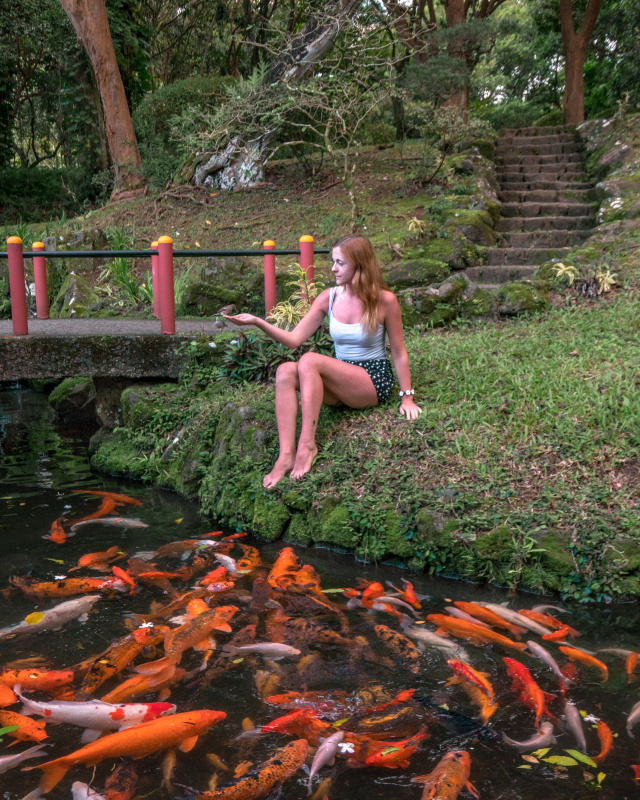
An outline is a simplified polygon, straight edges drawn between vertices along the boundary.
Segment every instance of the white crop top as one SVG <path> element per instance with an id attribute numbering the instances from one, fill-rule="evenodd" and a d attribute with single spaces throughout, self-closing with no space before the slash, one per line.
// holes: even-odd
<path id="1" fill-rule="evenodd" d="M 336 287 L 331 287 L 328 315 L 330 322 L 329 331 L 335 345 L 336 358 L 340 360 L 357 361 L 387 359 L 385 340 L 386 327 L 378 323 L 377 333 L 373 334 L 366 332 L 360 322 L 351 324 L 343 323 L 337 320 L 332 313 L 332 308 L 335 296 Z"/>

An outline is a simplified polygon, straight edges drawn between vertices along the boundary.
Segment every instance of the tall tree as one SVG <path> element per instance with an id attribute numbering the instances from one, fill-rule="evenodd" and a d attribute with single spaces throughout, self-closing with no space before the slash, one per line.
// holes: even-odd
<path id="1" fill-rule="evenodd" d="M 565 54 L 565 89 L 563 101 L 565 120 L 566 124 L 577 124 L 584 121 L 584 68 L 588 47 L 603 0 L 589 0 L 581 25 L 577 30 L 575 26 L 573 0 L 559 0 L 560 22 Z"/>
<path id="2" fill-rule="evenodd" d="M 115 180 L 112 198 L 123 199 L 140 193 L 144 190 L 145 184 L 139 150 L 124 87 L 118 66 L 109 26 L 105 0 L 60 0 L 91 62 L 102 103 L 105 127 L 112 164 L 115 172 Z"/>

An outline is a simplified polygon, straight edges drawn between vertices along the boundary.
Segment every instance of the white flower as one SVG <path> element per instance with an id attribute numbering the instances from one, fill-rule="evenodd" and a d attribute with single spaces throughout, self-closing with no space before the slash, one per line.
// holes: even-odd
<path id="1" fill-rule="evenodd" d="M 142 623 L 139 627 L 140 629 L 147 628 L 152 628 L 154 624 L 152 623 L 154 622 L 144 622 L 146 623 Z"/>
<path id="2" fill-rule="evenodd" d="M 177 436 L 174 438 L 172 443 L 175 444 L 179 441 L 179 436 Z"/>
<path id="3" fill-rule="evenodd" d="M 352 743 L 346 742 L 348 743 L 343 742 L 339 744 L 339 747 L 342 753 L 354 753 L 354 746 Z"/>
<path id="4" fill-rule="evenodd" d="M 214 342 L 210 342 L 209 341 L 208 346 L 212 348 L 216 348 L 216 343 Z"/>
<path id="5" fill-rule="evenodd" d="M 66 579 L 66 575 L 55 575 L 54 578 L 54 580 L 62 580 Z"/>

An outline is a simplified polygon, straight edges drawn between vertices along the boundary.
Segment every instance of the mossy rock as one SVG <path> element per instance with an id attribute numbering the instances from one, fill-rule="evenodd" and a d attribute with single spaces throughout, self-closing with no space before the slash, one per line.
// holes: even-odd
<path id="1" fill-rule="evenodd" d="M 494 246 L 497 240 L 493 227 L 493 218 L 488 211 L 480 209 L 472 209 L 454 208 L 446 211 L 444 215 L 445 221 L 444 229 L 450 234 L 460 232 L 472 243 L 484 246 Z"/>
<path id="2" fill-rule="evenodd" d="M 55 251 L 61 253 L 69 251 L 86 251 L 107 250 L 109 245 L 107 238 L 103 230 L 96 228 L 92 228 L 51 236 L 41 238 L 47 252 Z M 89 273 L 99 268 L 108 262 L 106 258 L 68 258 L 60 257 L 55 259 L 55 265 L 65 273 Z M 52 277 L 49 271 L 49 261 L 47 267 L 49 282 Z"/>
<path id="3" fill-rule="evenodd" d="M 285 542 L 296 545 L 307 546 L 312 543 L 312 525 L 310 522 L 308 514 L 300 512 L 296 512 L 292 514 L 290 522 L 283 537 Z"/>
<path id="4" fill-rule="evenodd" d="M 314 540 L 330 543 L 339 547 L 349 548 L 353 548 L 357 546 L 361 538 L 361 533 L 356 527 L 350 510 L 344 504 L 338 503 L 329 512 L 322 515 L 322 520 L 320 523 L 318 532 L 314 535 Z"/>
<path id="5" fill-rule="evenodd" d="M 55 318 L 62 318 L 83 317 L 88 315 L 91 306 L 98 303 L 99 299 L 88 280 L 80 275 L 68 274 L 65 279 L 59 292 L 50 309 L 50 317 Z"/>
<path id="6" fill-rule="evenodd" d="M 217 426 L 214 444 L 214 451 L 217 456 L 226 453 L 236 452 L 239 459 L 249 455 L 254 459 L 259 458 L 266 448 L 266 434 L 256 423 L 254 410 L 248 406 L 238 406 L 233 403 L 228 403 L 223 409 Z"/>
<path id="7" fill-rule="evenodd" d="M 485 158 L 491 161 L 494 158 L 496 150 L 496 143 L 493 139 L 479 138 L 471 141 L 471 146 L 477 148 L 481 155 Z"/>
<path id="8" fill-rule="evenodd" d="M 303 511 L 308 511 L 311 506 L 311 502 L 305 498 L 299 492 L 292 490 L 283 492 L 281 499 L 283 503 L 292 509 Z"/>
<path id="9" fill-rule="evenodd" d="M 200 281 L 195 281 L 187 285 L 182 298 L 181 305 L 184 313 L 189 315 L 210 317 L 215 315 L 224 306 L 234 304 L 239 310 L 246 302 L 246 295 L 237 289 L 226 288 L 217 284 Z"/>
<path id="10" fill-rule="evenodd" d="M 492 313 L 496 305 L 496 299 L 492 293 L 486 289 L 476 288 L 472 295 L 461 305 L 461 311 L 466 317 L 479 316 L 488 316 Z"/>
<path id="11" fill-rule="evenodd" d="M 385 555 L 390 555 L 397 556 L 401 558 L 408 558 L 414 554 L 414 546 L 410 540 L 407 540 L 400 526 L 400 520 L 397 513 L 393 510 L 388 510 L 384 523 L 385 535 Z"/>
<path id="12" fill-rule="evenodd" d="M 437 291 L 426 288 L 420 288 L 416 289 L 408 289 L 398 293 L 398 298 L 405 325 L 425 324 L 429 315 L 433 313 L 437 306 L 439 301 Z"/>
<path id="13" fill-rule="evenodd" d="M 426 316 L 424 323 L 429 327 L 437 328 L 438 327 L 444 327 L 450 323 L 456 316 L 458 312 L 455 306 L 444 304 L 440 304 L 430 314 Z"/>
<path id="14" fill-rule="evenodd" d="M 543 291 L 530 284 L 516 282 L 503 285 L 498 290 L 497 295 L 499 306 L 499 312 L 504 315 L 511 316 L 524 313 L 539 312 L 547 308 L 550 304 L 547 294 Z"/>
<path id="15" fill-rule="evenodd" d="M 615 570 L 623 572 L 634 572 L 640 568 L 640 550 L 638 546 L 638 542 L 632 541 L 624 541 L 616 540 L 614 547 L 607 549 L 603 556 L 602 560 L 603 566 L 609 570 Z"/>
<path id="16" fill-rule="evenodd" d="M 411 287 L 423 287 L 443 280 L 452 272 L 446 262 L 429 258 L 419 258 L 394 266 L 386 275 L 387 283 L 396 291 Z"/>
<path id="17" fill-rule="evenodd" d="M 547 569 L 547 571 L 561 577 L 565 577 L 576 572 L 576 568 L 569 547 L 570 541 L 568 535 L 550 531 L 539 538 L 538 544 L 545 552 L 541 554 L 541 562 Z"/>
<path id="18" fill-rule="evenodd" d="M 175 395 L 185 390 L 177 384 L 171 383 L 157 384 L 152 387 L 147 385 L 136 385 L 125 388 L 120 397 L 120 407 L 122 411 L 123 426 L 134 430 L 142 428 L 153 418 L 156 412 L 156 404 L 163 404 L 166 395 Z"/>
<path id="19" fill-rule="evenodd" d="M 564 125 L 564 112 L 560 109 L 554 109 L 535 120 L 531 125 L 538 127 L 542 127 Z"/>
<path id="20" fill-rule="evenodd" d="M 628 597 L 632 597 L 636 600 L 640 595 L 640 577 L 636 575 L 629 576 L 619 581 L 618 588 L 621 595 Z"/>
<path id="21" fill-rule="evenodd" d="M 281 537 L 284 530 L 291 517 L 291 511 L 270 493 L 263 492 L 259 492 L 256 496 L 254 504 L 253 529 L 259 537 L 268 541 L 273 541 Z"/>
<path id="22" fill-rule="evenodd" d="M 102 438 L 90 461 L 91 466 L 99 472 L 136 479 L 144 478 L 147 466 L 147 460 L 132 441 L 127 430 L 120 428 Z"/>
<path id="23" fill-rule="evenodd" d="M 95 421 L 95 410 L 96 388 L 91 378 L 82 377 L 65 379 L 54 388 L 49 395 L 48 399 L 60 419 L 67 421 L 85 422 L 90 420 Z"/>
<path id="24" fill-rule="evenodd" d="M 500 562 L 506 562 L 510 560 L 512 551 L 512 533 L 506 525 L 501 525 L 489 532 L 480 534 L 474 543 L 474 549 L 478 555 L 491 561 Z"/>

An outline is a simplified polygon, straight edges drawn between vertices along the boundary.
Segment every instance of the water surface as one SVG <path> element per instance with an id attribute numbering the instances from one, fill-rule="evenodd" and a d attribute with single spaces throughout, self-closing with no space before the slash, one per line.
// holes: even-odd
<path id="1" fill-rule="evenodd" d="M 87 458 L 87 433 L 56 428 L 45 396 L 21 389 L 0 391 L 0 589 L 15 575 L 31 575 L 45 581 L 66 573 L 82 554 L 118 546 L 129 553 L 157 548 L 162 543 L 195 537 L 218 528 L 214 521 L 202 517 L 197 506 L 165 491 L 92 474 Z M 428 773 L 448 749 L 468 749 L 472 758 L 471 780 L 486 800 L 579 800 L 596 796 L 613 800 L 640 796 L 629 765 L 640 762 L 640 746 L 625 732 L 626 714 L 640 698 L 639 681 L 628 685 L 623 659 L 609 656 L 610 679 L 603 685 L 597 672 L 580 666 L 580 681 L 569 693 L 580 709 L 605 720 L 617 735 L 611 754 L 598 769 L 583 765 L 559 768 L 547 763 L 530 764 L 513 750 L 462 729 L 464 721 L 429 724 L 430 736 L 411 760 L 409 769 L 346 769 L 343 762 L 321 771 L 321 778 L 332 776 L 329 800 L 350 800 L 357 795 L 384 800 L 408 800 L 421 797 L 421 787 L 410 783 L 411 777 Z M 380 661 L 356 663 L 345 651 L 305 643 L 303 654 L 318 653 L 313 665 L 301 673 L 295 661 L 280 661 L 281 681 L 278 691 L 340 689 L 351 692 L 379 684 L 391 694 L 415 686 L 425 699 L 472 718 L 477 712 L 459 686 L 444 686 L 451 674 L 444 656 L 426 649 L 421 655 L 419 676 L 413 675 L 380 644 L 372 628 L 378 622 L 396 627 L 392 617 L 351 611 L 349 636 L 365 636 Z M 179 784 L 205 791 L 214 770 L 206 755 L 213 752 L 233 770 L 240 761 L 262 762 L 291 738 L 271 733 L 239 744 L 235 740 L 246 717 L 260 726 L 285 713 L 262 703 L 253 680 L 256 668 L 278 669 L 257 659 L 247 659 L 210 686 L 177 686 L 169 699 L 182 711 L 208 707 L 228 712 L 227 720 L 211 729 L 188 755 L 179 753 L 174 778 L 178 795 L 185 795 Z M 113 639 L 125 635 L 124 612 L 147 612 L 152 601 L 163 601 L 161 590 L 144 589 L 136 595 L 101 600 L 85 626 L 73 621 L 64 630 L 0 642 L 0 666 L 37 655 L 46 658 L 53 669 L 67 668 L 105 649 Z M 423 613 L 441 613 L 452 600 L 509 601 L 511 608 L 529 608 L 545 600 L 526 593 L 509 599 L 502 590 L 426 576 L 411 576 L 392 567 L 355 564 L 352 558 L 325 550 L 297 548 L 298 556 L 321 572 L 323 588 L 355 587 L 357 577 L 397 583 L 410 576 L 417 592 L 427 595 Z M 520 703 L 506 675 L 503 656 L 513 656 L 525 663 L 545 691 L 557 693 L 558 680 L 536 660 L 494 647 L 463 644 L 474 667 L 489 673 L 500 706 L 488 727 L 521 740 L 534 734 L 534 714 Z M 637 604 L 598 607 L 563 604 L 572 612 L 568 623 L 582 632 L 580 646 L 640 649 L 640 614 Z M 124 492 L 141 500 L 144 506 L 121 509 L 116 513 L 139 517 L 150 526 L 146 529 L 122 530 L 97 524 L 83 527 L 73 539 L 59 547 L 42 538 L 59 515 L 78 518 L 97 509 L 99 498 L 72 493 L 79 487 Z M 139 762 L 140 780 L 136 797 L 163 798 L 161 753 Z M 0 777 L 0 798 L 17 800 L 37 785 L 40 771 L 24 773 L 17 769 Z M 79 748 L 80 730 L 69 725 L 48 726 L 51 758 Z M 18 622 L 38 607 L 32 600 L 19 596 L 0 606 L 0 627 Z M 73 780 L 90 781 L 95 771 L 81 766 L 74 769 L 47 797 L 69 798 Z M 282 800 L 306 797 L 306 777 L 302 772 L 283 786 Z M 273 562 L 283 543 L 251 543 L 259 547 L 265 565 Z M 547 755 L 565 755 L 564 749 L 576 747 L 570 734 L 557 732 L 559 742 Z M 99 791 L 114 764 L 105 761 L 96 768 L 93 786 Z M 586 733 L 590 756 L 599 752 L 598 736 L 587 722 Z M 26 744 L 6 749 L 11 740 L 5 737 L 0 755 L 26 749 Z M 183 660 L 184 667 L 194 668 L 200 659 L 191 652 Z M 548 647 L 561 664 L 565 662 L 552 643 Z M 252 578 L 238 582 L 250 591 Z M 549 707 L 559 714 L 562 706 L 555 701 Z M 336 620 L 317 618 L 335 628 Z M 598 773 L 606 774 L 597 790 Z M 344 605 L 339 594 L 328 597 Z M 120 681 L 105 684 L 105 692 Z M 45 601 L 46 608 L 61 601 Z M 172 568 L 168 561 L 157 568 Z"/>

